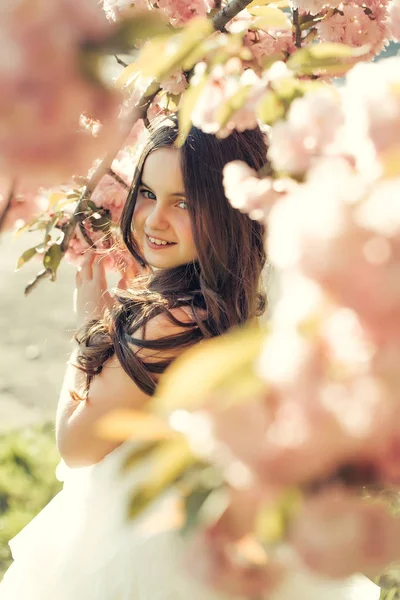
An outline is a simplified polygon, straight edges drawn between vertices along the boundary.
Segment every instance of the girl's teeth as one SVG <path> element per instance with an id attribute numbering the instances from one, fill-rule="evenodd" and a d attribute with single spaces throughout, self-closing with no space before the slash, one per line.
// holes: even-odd
<path id="1" fill-rule="evenodd" d="M 160 240 L 157 240 L 153 238 L 149 237 L 149 239 L 151 242 L 156 244 L 157 245 L 167 245 L 168 243 L 168 242 Z"/>

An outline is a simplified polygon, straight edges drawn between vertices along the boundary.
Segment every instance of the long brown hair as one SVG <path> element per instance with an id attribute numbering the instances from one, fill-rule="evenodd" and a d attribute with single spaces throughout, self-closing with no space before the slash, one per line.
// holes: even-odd
<path id="1" fill-rule="evenodd" d="M 180 351 L 202 339 L 222 334 L 232 327 L 241 325 L 264 312 L 266 303 L 264 294 L 260 290 L 261 272 L 266 260 L 264 245 L 264 226 L 231 207 L 225 196 L 222 181 L 223 166 L 232 160 L 242 160 L 257 171 L 265 165 L 267 151 L 264 136 L 259 128 L 242 132 L 233 132 L 228 138 L 220 139 L 192 128 L 180 151 L 181 165 L 190 218 L 198 259 L 185 265 L 159 271 L 137 278 L 129 291 L 119 291 L 113 311 L 108 311 L 102 320 L 91 323 L 75 336 L 81 345 L 77 366 L 87 373 L 87 390 L 93 376 L 100 372 L 105 361 L 115 353 L 124 369 L 143 391 L 150 395 L 154 393 L 158 374 L 162 373 Z M 145 162 L 150 153 L 160 148 L 174 145 L 178 137 L 177 121 L 169 119 L 154 126 L 138 162 L 130 192 L 122 214 L 120 223 L 123 240 L 129 251 L 142 266 L 147 266 L 132 229 L 133 217 Z M 184 329 L 181 333 L 150 340 L 135 337 L 134 333 L 140 329 L 145 330 L 146 322 L 163 312 L 171 322 Z M 170 310 L 181 306 L 190 307 L 193 323 L 179 321 Z M 154 351 L 152 360 L 140 359 L 132 345 Z"/>

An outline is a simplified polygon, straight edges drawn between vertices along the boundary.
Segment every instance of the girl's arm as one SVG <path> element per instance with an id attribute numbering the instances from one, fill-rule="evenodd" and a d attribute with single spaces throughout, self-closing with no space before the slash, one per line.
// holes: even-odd
<path id="1" fill-rule="evenodd" d="M 60 395 L 56 419 L 56 435 L 59 452 L 66 463 L 72 467 L 84 466 L 96 463 L 120 444 L 116 442 L 110 442 L 98 437 L 95 430 L 96 422 L 115 408 L 141 409 L 149 399 L 126 373 L 115 355 L 106 362 L 100 374 L 95 377 L 91 383 L 87 399 L 81 400 L 74 400 L 70 392 L 79 392 L 84 389 L 85 381 L 85 375 L 75 365 L 77 350 L 72 355 L 65 376 Z"/>
<path id="2" fill-rule="evenodd" d="M 77 344 L 69 362 L 60 394 L 56 420 L 56 435 L 59 452 L 66 463 L 72 467 L 87 466 L 98 462 L 119 445 L 118 442 L 104 440 L 98 437 L 95 426 L 98 420 L 114 409 L 134 409 L 139 410 L 145 406 L 150 397 L 142 391 L 124 370 L 115 355 L 104 364 L 101 372 L 92 379 L 87 399 L 79 401 L 74 399 L 71 392 L 82 395 L 86 382 L 85 374 L 76 367 L 79 348 Z M 105 274 L 99 264 L 87 260 L 77 279 L 78 294 L 77 303 L 77 313 L 91 318 L 105 294 Z M 160 314 L 149 321 L 146 325 L 146 339 L 155 339 L 188 330 L 174 324 L 164 315 Z M 186 310 L 178 308 L 171 311 L 180 321 L 193 322 Z M 144 348 L 138 348 L 139 356 L 151 361 L 151 351 L 148 357 Z M 137 338 L 143 332 L 135 332 Z M 161 358 L 158 353 L 157 360 Z"/>

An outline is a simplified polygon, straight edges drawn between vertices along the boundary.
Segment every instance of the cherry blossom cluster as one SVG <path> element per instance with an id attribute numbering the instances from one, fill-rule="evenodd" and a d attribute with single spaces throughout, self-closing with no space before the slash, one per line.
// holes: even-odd
<path id="1" fill-rule="evenodd" d="M 399 208 L 400 174 L 398 166 L 400 110 L 400 59 L 396 57 L 379 64 L 358 65 L 352 70 L 342 91 L 322 90 L 294 100 L 286 118 L 269 129 L 269 157 L 274 175 L 262 179 L 244 163 L 230 163 L 225 169 L 225 191 L 233 206 L 268 224 L 268 255 L 280 278 L 281 294 L 271 318 L 271 328 L 256 366 L 260 377 L 266 382 L 265 391 L 251 402 L 221 410 L 211 407 L 201 416 L 208 421 L 208 434 L 213 440 L 214 459 L 226 468 L 232 463 L 240 465 L 250 491 L 233 501 L 224 518 L 203 534 L 200 547 L 205 551 L 213 544 L 215 574 L 228 576 L 231 585 L 235 574 L 248 593 L 256 594 L 245 569 L 239 572 L 228 558 L 232 542 L 254 531 L 258 510 L 275 502 L 280 490 L 295 487 L 301 491 L 300 509 L 293 515 L 285 539 L 301 564 L 327 577 L 345 577 L 359 570 L 374 577 L 385 565 L 400 558 L 400 523 L 382 503 L 367 503 L 359 494 L 362 485 L 400 486 L 399 370 L 400 348 L 400 212 Z M 278 554 L 260 580 L 258 591 L 276 585 L 286 561 Z M 247 528 L 237 516 L 242 509 L 247 514 Z M 242 528 L 237 538 L 231 526 L 236 522 Z"/>

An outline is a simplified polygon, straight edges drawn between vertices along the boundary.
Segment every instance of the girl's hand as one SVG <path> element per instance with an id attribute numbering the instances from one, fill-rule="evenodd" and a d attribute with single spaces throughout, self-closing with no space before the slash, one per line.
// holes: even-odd
<path id="1" fill-rule="evenodd" d="M 74 299 L 75 311 L 77 315 L 77 324 L 78 328 L 82 326 L 91 319 L 101 318 L 106 308 L 112 305 L 113 299 L 108 290 L 106 275 L 102 257 L 93 252 L 87 252 L 81 267 L 78 270 L 76 276 L 76 287 Z"/>

